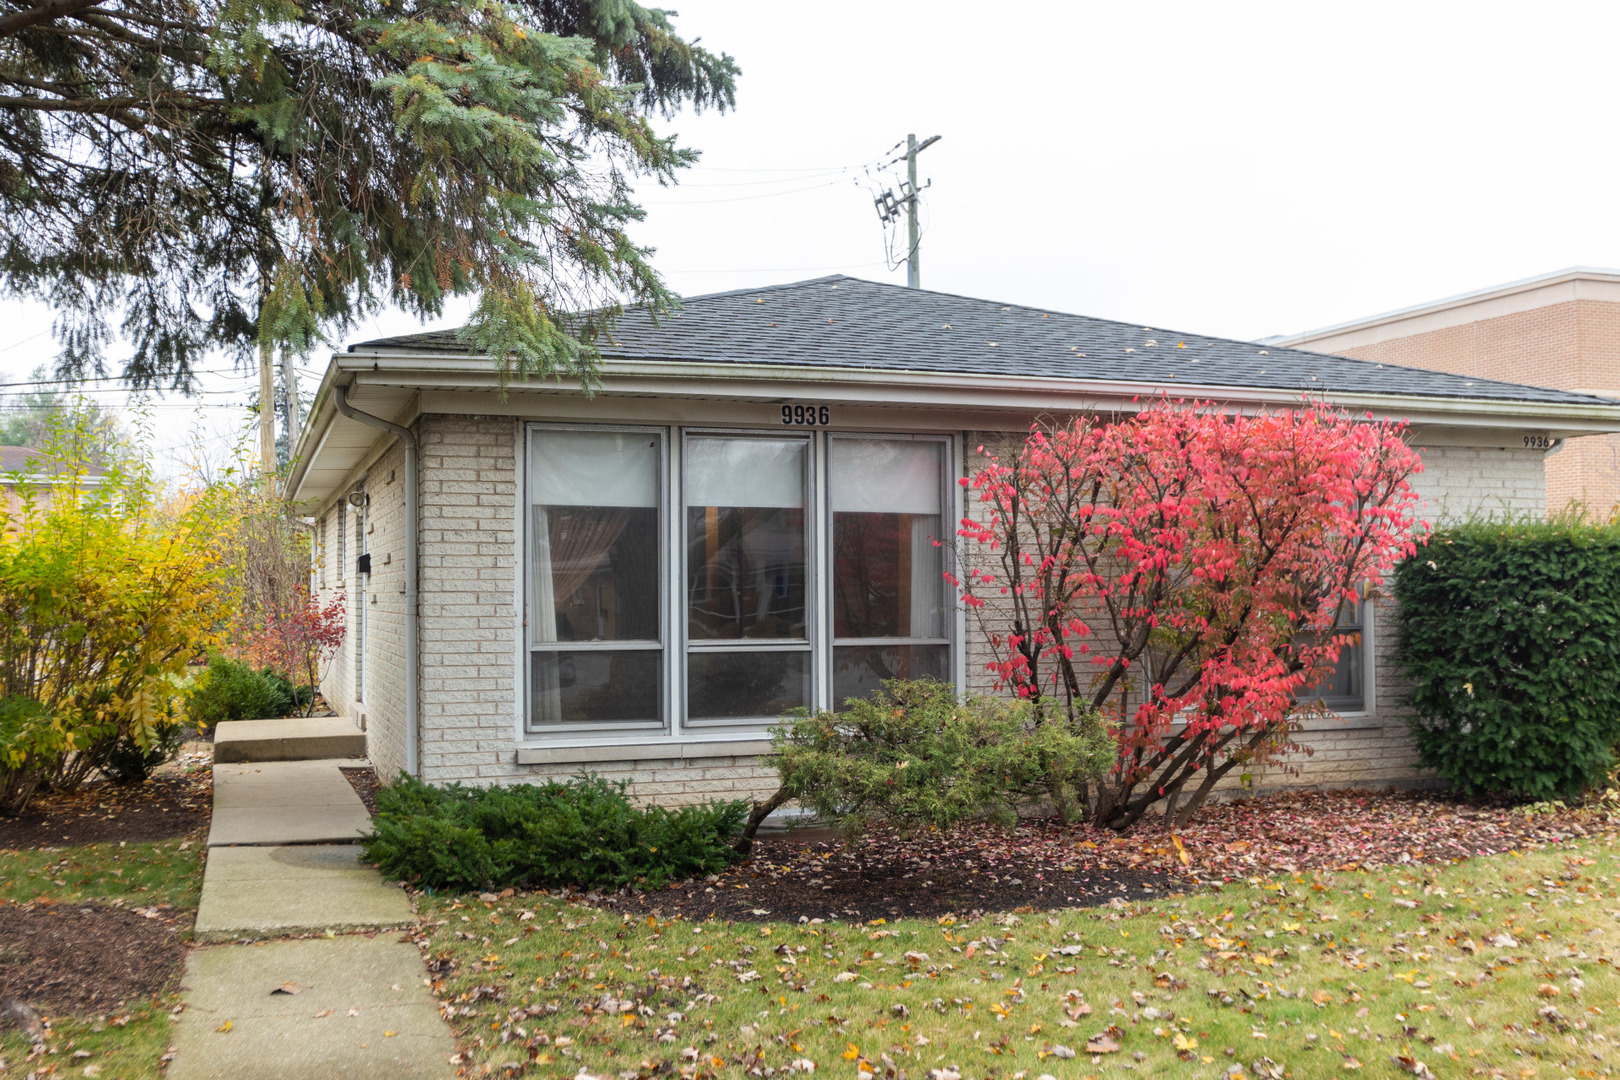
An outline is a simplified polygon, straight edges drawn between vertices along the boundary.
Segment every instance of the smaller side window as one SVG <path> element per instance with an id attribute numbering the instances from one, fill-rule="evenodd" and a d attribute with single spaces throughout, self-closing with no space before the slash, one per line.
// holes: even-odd
<path id="1" fill-rule="evenodd" d="M 1328 677 L 1311 690 L 1300 694 L 1300 700 L 1318 700 L 1336 712 L 1359 712 L 1365 710 L 1366 650 L 1365 620 L 1371 615 L 1366 601 L 1349 605 L 1341 615 L 1333 633 L 1348 635 L 1351 640 L 1342 648 L 1339 659 Z"/>

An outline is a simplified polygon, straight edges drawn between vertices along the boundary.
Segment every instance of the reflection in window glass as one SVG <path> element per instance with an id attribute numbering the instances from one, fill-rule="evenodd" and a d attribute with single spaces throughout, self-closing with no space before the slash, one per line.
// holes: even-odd
<path id="1" fill-rule="evenodd" d="M 688 717 L 692 720 L 742 720 L 778 717 L 792 710 L 810 706 L 810 651 L 801 649 L 796 651 L 759 651 L 733 652 L 710 650 L 693 650 L 688 656 Z"/>
<path id="2" fill-rule="evenodd" d="M 532 723 L 659 721 L 661 674 L 659 578 L 660 574 L 658 486 L 660 445 L 653 434 L 591 430 L 540 430 L 532 435 L 530 471 L 530 644 L 536 650 L 531 673 Z M 560 651 L 559 644 L 582 643 L 641 643 L 639 648 Z"/>
<path id="3" fill-rule="evenodd" d="M 833 704 L 835 709 L 841 709 L 847 699 L 868 697 L 884 680 L 931 678 L 946 682 L 949 677 L 948 645 L 868 645 L 835 647 L 833 651 Z"/>
<path id="4" fill-rule="evenodd" d="M 803 440 L 695 438 L 688 441 L 686 451 L 686 515 L 688 622 L 691 640 L 770 639 L 805 639 L 807 635 L 804 471 L 807 445 Z"/>
<path id="5" fill-rule="evenodd" d="M 943 638 L 945 633 L 943 550 L 935 544 L 942 532 L 941 493 L 944 448 L 939 442 L 843 438 L 831 440 L 829 451 L 834 565 L 833 571 L 834 633 L 838 638 Z"/>
<path id="6" fill-rule="evenodd" d="M 532 654 L 533 723 L 656 723 L 660 717 L 662 652 L 658 650 L 538 651 Z"/>

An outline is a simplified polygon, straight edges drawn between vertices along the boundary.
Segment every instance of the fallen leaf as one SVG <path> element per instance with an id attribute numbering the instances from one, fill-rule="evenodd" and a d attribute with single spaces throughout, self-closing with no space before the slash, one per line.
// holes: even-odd
<path id="1" fill-rule="evenodd" d="M 1410 1056 L 1391 1056 L 1391 1061 L 1399 1068 L 1418 1077 L 1428 1080 L 1434 1080 L 1435 1074 L 1422 1062 Z"/>
<path id="2" fill-rule="evenodd" d="M 1096 1036 L 1089 1040 L 1085 1046 L 1086 1051 L 1093 1054 L 1114 1053 L 1121 1049 L 1120 1045 L 1112 1038 L 1106 1034 Z"/>
<path id="3" fill-rule="evenodd" d="M 274 988 L 270 993 L 272 995 L 295 995 L 301 993 L 303 988 L 294 983 L 289 981 Z"/>
<path id="4" fill-rule="evenodd" d="M 217 1032 L 229 1032 L 233 1026 L 233 1021 L 227 1020 L 216 1029 Z"/>
<path id="5" fill-rule="evenodd" d="M 313 1014 L 313 1018 L 323 1018 L 330 1015 L 333 1011 L 333 1010 L 329 1008 Z"/>

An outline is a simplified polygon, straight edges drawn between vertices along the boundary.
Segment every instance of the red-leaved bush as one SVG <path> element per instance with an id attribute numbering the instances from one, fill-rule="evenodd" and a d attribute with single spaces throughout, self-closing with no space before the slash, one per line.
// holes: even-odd
<path id="1" fill-rule="evenodd" d="M 313 713 L 313 690 L 318 689 L 321 677 L 342 644 L 345 634 L 345 596 L 340 591 L 324 607 L 301 582 L 292 588 L 292 595 L 279 598 L 279 602 L 267 605 L 262 612 L 262 622 L 252 633 L 245 650 L 249 659 L 256 664 L 285 674 L 296 684 L 308 684 L 312 689 L 308 712 Z"/>
<path id="2" fill-rule="evenodd" d="M 1405 423 L 1359 421 L 1320 403 L 1250 416 L 1205 405 L 1160 401 L 1123 418 L 1081 417 L 1064 424 L 1036 424 L 1028 437 L 962 483 L 978 493 L 982 511 L 963 520 L 958 535 L 989 549 L 989 557 L 953 579 L 992 646 L 997 684 L 1035 702 L 1040 716 L 1100 709 L 1116 727 L 1119 753 L 1113 771 L 1090 792 L 1089 817 L 1098 824 L 1125 829 L 1158 800 L 1184 795 L 1174 819 L 1183 823 L 1227 772 L 1296 749 L 1290 738 L 1302 717 L 1326 710 L 1298 697 L 1327 677 L 1347 639 L 1333 630 L 1346 606 L 1381 583 L 1394 564 L 1414 551 L 1416 496 L 1407 482 L 1422 466 L 1405 439 Z"/>

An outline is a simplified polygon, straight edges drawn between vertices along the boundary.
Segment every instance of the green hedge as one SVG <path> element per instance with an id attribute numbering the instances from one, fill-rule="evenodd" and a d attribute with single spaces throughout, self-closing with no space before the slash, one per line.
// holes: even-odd
<path id="1" fill-rule="evenodd" d="M 1400 607 L 1396 658 L 1412 686 L 1413 734 L 1422 762 L 1467 795 L 1499 794 L 1534 800 L 1574 797 L 1607 775 L 1620 739 L 1620 528 L 1585 524 L 1571 517 L 1552 521 L 1479 521 L 1437 530 L 1424 548 L 1397 569 L 1394 588 Z"/>
<path id="2" fill-rule="evenodd" d="M 246 663 L 221 656 L 212 656 L 207 667 L 196 679 L 186 696 L 185 707 L 187 719 L 202 731 L 223 722 L 290 716 L 310 700 L 311 688 L 307 686 L 296 687 L 284 676 L 268 669 L 256 670 Z"/>
<path id="3" fill-rule="evenodd" d="M 367 860 L 378 864 L 384 875 L 428 887 L 449 890 L 512 887 L 657 888 L 672 880 L 712 873 L 730 866 L 741 857 L 730 847 L 747 813 L 747 803 L 735 801 L 667 809 L 659 806 L 635 807 L 625 795 L 625 785 L 586 775 L 567 783 L 481 787 L 433 787 L 402 774 L 394 784 L 378 792 L 373 834 L 364 841 Z"/>

